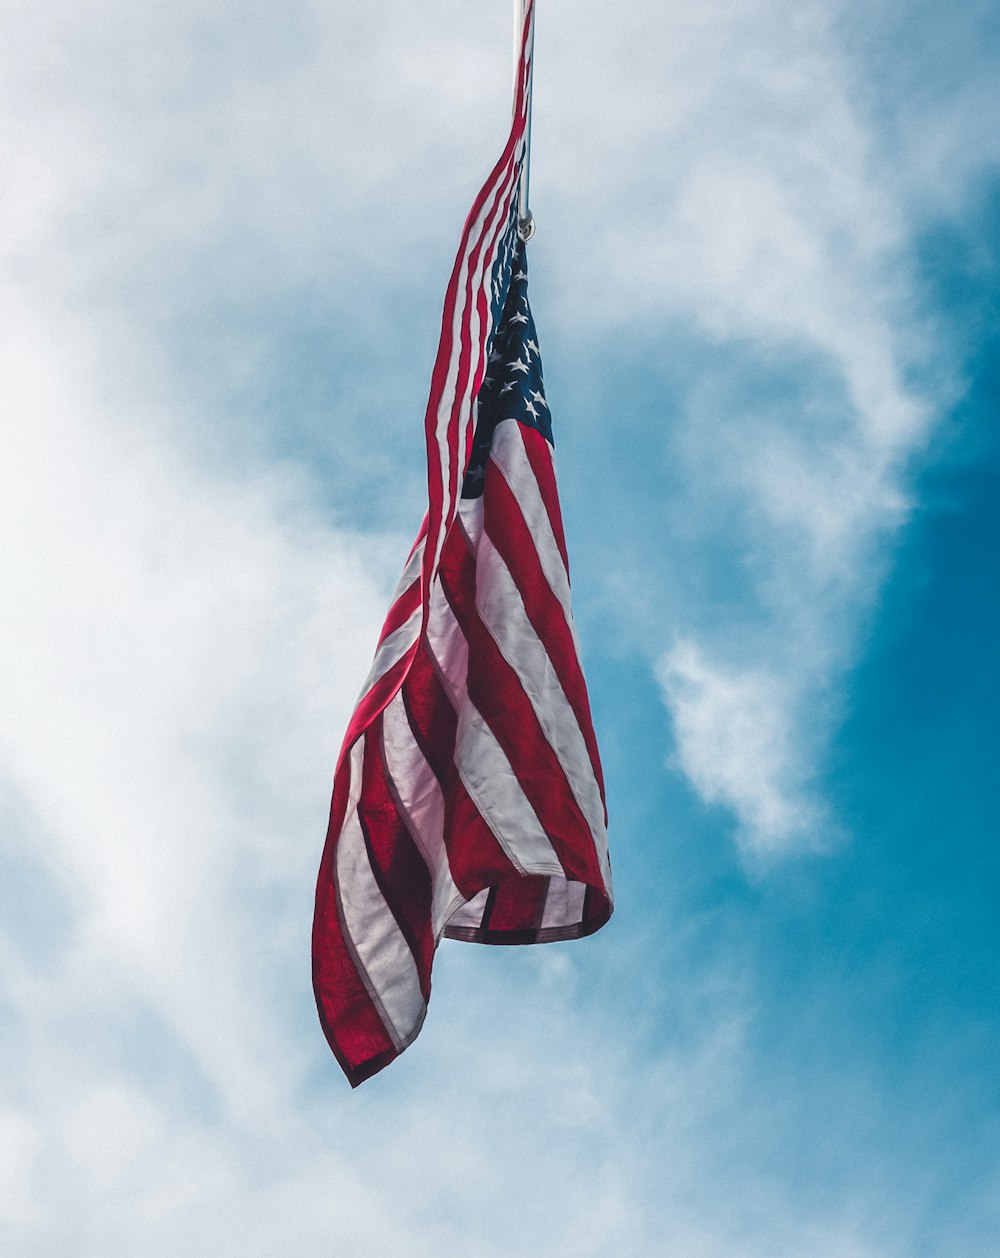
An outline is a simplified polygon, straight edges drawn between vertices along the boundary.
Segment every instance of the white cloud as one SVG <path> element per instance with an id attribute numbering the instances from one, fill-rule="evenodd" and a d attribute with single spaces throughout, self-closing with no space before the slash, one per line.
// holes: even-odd
<path id="1" fill-rule="evenodd" d="M 31 1184 L 32 1174 L 37 1157 L 40 1141 L 37 1125 L 28 1115 L 9 1111 L 0 1113 L 0 1224 L 22 1224 L 36 1222 L 41 1214 Z"/>
<path id="2" fill-rule="evenodd" d="M 878 1243 L 863 1214 L 879 1197 L 880 1183 L 852 1189 L 860 1198 L 842 1203 L 840 1181 L 805 1208 L 774 1180 L 769 1145 L 799 1139 L 793 1121 L 746 1094 L 747 1028 L 742 996 L 716 977 L 697 992 L 714 1016 L 681 1047 L 665 1042 L 650 1061 L 609 1018 L 617 1006 L 581 1003 L 573 974 L 544 957 L 512 958 L 506 978 L 483 984 L 484 957 L 454 946 L 443 969 L 439 1007 L 420 1047 L 396 1066 L 397 1073 L 351 1095 L 344 1086 L 306 1089 L 301 1050 L 287 1038 L 284 1055 L 264 1060 L 252 1038 L 240 1050 L 258 1063 L 268 1089 L 283 1096 L 259 1126 L 226 1094 L 240 1083 L 220 1075 L 208 1096 L 181 1092 L 183 1072 L 151 1072 L 144 1080 L 116 1068 L 123 1017 L 103 989 L 79 985 L 100 972 L 74 961 L 65 975 L 19 991 L 18 1026 L 37 1025 L 29 1066 L 21 1059 L 4 1086 L 28 1086 L 35 1117 L 1 1124 L 17 1203 L 0 1225 L 13 1253 L 90 1254 L 139 1252 L 170 1257 L 198 1251 L 262 1256 L 289 1248 L 307 1258 L 336 1250 L 365 1258 L 395 1253 L 501 1258 L 526 1246 L 557 1255 L 655 1254 L 664 1246 L 702 1258 L 796 1258 L 804 1251 L 834 1258 L 901 1258 L 908 1250 Z M 80 1025 L 81 993 L 90 1006 L 88 1034 L 73 1042 Z M 326 1056 L 317 1043 L 309 1068 Z M 172 1036 L 185 1028 L 174 1022 L 163 1029 Z M 244 958 L 243 981 L 253 978 Z"/>
<path id="3" fill-rule="evenodd" d="M 681 642 L 665 657 L 659 674 L 673 717 L 681 765 L 702 797 L 709 802 L 729 805 L 741 819 L 744 846 L 753 856 L 768 856 L 793 844 L 815 846 L 827 823 L 810 783 L 802 781 L 803 761 L 809 765 L 809 753 L 799 742 L 801 696 L 787 676 L 744 669 L 729 673 L 706 659 L 695 644 Z"/>
<path id="4" fill-rule="evenodd" d="M 64 1138 L 65 1147 L 79 1167 L 91 1177 L 98 1189 L 108 1189 L 155 1143 L 162 1144 L 164 1121 L 157 1109 L 143 1092 L 135 1088 L 105 1084 L 86 1095 L 67 1116 Z"/>

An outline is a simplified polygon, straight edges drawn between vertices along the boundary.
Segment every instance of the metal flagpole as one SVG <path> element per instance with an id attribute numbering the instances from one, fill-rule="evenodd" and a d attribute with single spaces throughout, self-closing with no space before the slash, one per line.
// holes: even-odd
<path id="1" fill-rule="evenodd" d="M 534 19 L 531 25 L 526 53 L 529 62 L 528 85 L 528 108 L 525 132 L 525 149 L 519 188 L 519 216 L 518 227 L 521 238 L 525 241 L 529 240 L 533 234 L 535 225 L 529 206 L 529 187 L 531 140 L 531 111 L 533 68 Z M 516 91 L 525 16 L 530 0 L 514 0 L 514 75 Z"/>

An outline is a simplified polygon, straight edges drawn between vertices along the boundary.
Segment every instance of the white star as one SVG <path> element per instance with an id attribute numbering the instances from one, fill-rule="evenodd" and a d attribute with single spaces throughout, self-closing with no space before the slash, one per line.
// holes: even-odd
<path id="1" fill-rule="evenodd" d="M 547 403 L 543 395 L 540 391 L 531 391 L 531 395 L 532 401 L 538 403 L 548 409 Z"/>
<path id="2" fill-rule="evenodd" d="M 513 382 L 508 382 L 501 388 L 500 393 L 502 394 L 507 392 L 513 390 L 515 386 Z"/>
<path id="3" fill-rule="evenodd" d="M 527 374 L 529 370 L 529 366 L 519 358 L 509 365 L 512 371 L 519 371 L 525 374 Z"/>
<path id="4" fill-rule="evenodd" d="M 528 340 L 525 345 L 529 351 L 537 356 L 541 355 L 538 345 L 532 340 Z"/>
<path id="5" fill-rule="evenodd" d="M 537 420 L 539 417 L 539 413 L 532 402 L 529 401 L 526 405 L 525 409 L 529 413 Z"/>
<path id="6" fill-rule="evenodd" d="M 520 324 L 529 322 L 527 316 L 521 313 L 512 316 L 509 322 L 516 324 Z"/>

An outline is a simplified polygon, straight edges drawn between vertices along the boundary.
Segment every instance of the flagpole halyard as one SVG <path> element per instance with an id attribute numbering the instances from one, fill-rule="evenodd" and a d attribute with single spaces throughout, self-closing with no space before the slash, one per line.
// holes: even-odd
<path id="1" fill-rule="evenodd" d="M 527 109 L 524 137 L 524 155 L 518 193 L 519 212 L 518 230 L 522 240 L 527 241 L 534 235 L 535 223 L 529 207 L 530 156 L 531 148 L 531 113 L 533 66 L 534 16 L 529 31 L 525 56 L 528 64 Z M 516 97 L 524 31 L 524 22 L 531 0 L 514 0 L 514 88 Z"/>

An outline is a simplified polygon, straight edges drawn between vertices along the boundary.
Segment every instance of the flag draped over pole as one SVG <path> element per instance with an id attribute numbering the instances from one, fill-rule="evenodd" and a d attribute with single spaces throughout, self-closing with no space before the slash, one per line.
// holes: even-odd
<path id="1" fill-rule="evenodd" d="M 390 606 L 373 664 L 347 731 L 335 773 L 330 823 L 318 878 L 313 936 L 313 978 L 320 1018 L 328 1041 L 353 1087 L 383 1068 L 414 1040 L 426 1015 L 434 953 L 441 938 L 515 945 L 581 937 L 601 928 L 613 910 L 603 780 L 571 611 L 567 556 L 554 474 L 551 427 L 535 330 L 527 298 L 524 168 L 530 107 L 533 0 L 523 0 L 511 131 L 506 147 L 470 210 L 449 284 L 425 422 L 428 468 L 428 509 Z"/>

